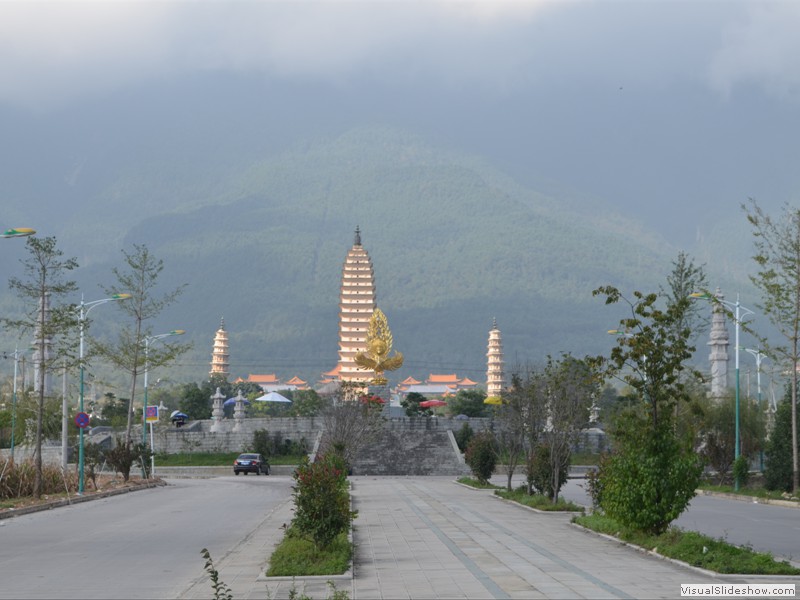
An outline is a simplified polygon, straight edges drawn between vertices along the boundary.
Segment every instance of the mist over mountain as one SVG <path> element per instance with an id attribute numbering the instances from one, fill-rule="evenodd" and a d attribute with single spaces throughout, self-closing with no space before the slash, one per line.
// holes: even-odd
<path id="1" fill-rule="evenodd" d="M 751 196 L 770 211 L 799 198 L 798 72 L 781 56 L 792 56 L 798 40 L 789 26 L 800 14 L 786 3 L 753 8 L 746 3 L 588 3 L 380 3 L 356 12 L 348 3 L 256 3 L 226 8 L 212 2 L 195 11 L 183 3 L 123 3 L 102 9 L 67 3 L 61 30 L 49 31 L 23 3 L 0 6 L 0 28 L 12 59 L 0 66 L 0 191 L 3 226 L 30 226 L 57 238 L 66 255 L 79 258 L 76 278 L 88 300 L 100 295 L 124 249 L 144 243 L 165 263 L 164 289 L 187 283 L 185 295 L 153 324 L 154 329 L 186 328 L 196 348 L 174 371 L 175 378 L 198 380 L 207 374 L 213 334 L 224 316 L 230 336 L 233 373 L 270 372 L 314 380 L 336 364 L 339 276 L 357 224 L 375 266 L 379 305 L 387 314 L 397 348 L 407 356 L 402 375 L 444 371 L 484 379 L 487 332 L 497 317 L 510 366 L 567 350 L 579 355 L 606 350 L 620 313 L 591 298 L 591 289 L 610 283 L 626 291 L 658 289 L 680 249 L 706 264 L 710 283 L 753 304 L 750 231 L 739 205 Z M 19 274 L 24 242 L 3 241 L 0 279 Z M 3 288 L 0 303 L 6 315 L 20 308 Z M 95 333 L 104 334 L 99 313 Z"/>

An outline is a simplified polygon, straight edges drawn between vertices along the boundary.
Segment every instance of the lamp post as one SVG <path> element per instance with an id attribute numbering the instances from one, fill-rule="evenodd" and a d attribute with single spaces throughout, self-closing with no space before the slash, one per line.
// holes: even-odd
<path id="1" fill-rule="evenodd" d="M 26 237 L 34 234 L 37 232 L 33 229 L 29 228 L 12 228 L 4 231 L 0 236 L 0 237 L 5 238 L 9 238 Z"/>
<path id="2" fill-rule="evenodd" d="M 146 415 L 148 403 L 148 383 L 149 361 L 149 349 L 150 343 L 170 336 L 179 335 L 183 335 L 186 331 L 181 329 L 177 329 L 166 333 L 144 337 L 145 349 L 144 384 L 144 404 L 142 413 L 143 417 L 142 424 L 142 442 L 146 447 L 147 439 L 147 420 Z M 151 474 L 154 474 L 154 444 L 152 428 L 152 421 L 150 427 L 151 469 Z"/>
<path id="3" fill-rule="evenodd" d="M 79 323 L 80 331 L 79 354 L 80 379 L 79 396 L 79 412 L 83 414 L 84 408 L 84 379 L 85 375 L 84 352 L 84 332 L 86 319 L 91 309 L 102 304 L 114 301 L 124 300 L 130 298 L 131 294 L 121 293 L 123 294 L 115 294 L 110 297 L 86 303 L 82 296 L 79 308 Z M 78 495 L 82 494 L 84 490 L 84 427 L 79 427 L 79 478 Z"/>
<path id="4" fill-rule="evenodd" d="M 761 382 L 761 363 L 765 355 L 760 349 L 755 349 L 745 348 L 745 351 L 753 355 L 756 361 L 757 373 L 757 400 L 759 412 L 759 416 L 761 416 L 761 405 L 762 401 Z M 764 457 L 763 446 L 759 452 L 759 470 L 763 473 L 764 463 Z"/>
<path id="5" fill-rule="evenodd" d="M 729 309 L 734 311 L 735 333 L 735 460 L 739 458 L 740 454 L 740 377 L 739 354 L 739 336 L 741 317 L 755 314 L 755 312 L 741 305 L 739 299 L 739 295 L 737 292 L 737 298 L 735 303 L 721 299 L 704 292 L 698 292 L 690 294 L 690 298 L 699 298 L 721 303 Z M 739 491 L 739 482 L 738 478 L 734 478 L 734 487 L 735 491 Z"/>

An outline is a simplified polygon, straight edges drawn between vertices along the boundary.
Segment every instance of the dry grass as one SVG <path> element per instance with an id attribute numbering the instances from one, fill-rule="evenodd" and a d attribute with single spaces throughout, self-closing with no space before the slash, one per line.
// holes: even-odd
<path id="1" fill-rule="evenodd" d="M 35 467 L 32 461 L 25 461 L 17 463 L 3 460 L 0 463 L 0 512 L 19 509 L 66 499 L 77 494 L 78 488 L 78 475 L 75 468 L 63 473 L 59 465 L 43 465 L 42 490 L 41 498 L 37 499 L 33 495 L 33 484 L 35 476 Z M 123 482 L 121 477 L 109 474 L 97 476 L 95 486 L 89 476 L 85 477 L 84 496 L 124 487 L 142 486 L 143 480 L 131 478 L 130 482 Z"/>

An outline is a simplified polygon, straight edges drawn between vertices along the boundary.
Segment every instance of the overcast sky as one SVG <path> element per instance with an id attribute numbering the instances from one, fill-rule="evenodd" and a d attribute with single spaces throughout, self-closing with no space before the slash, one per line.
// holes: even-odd
<path id="1" fill-rule="evenodd" d="M 602 85 L 667 87 L 678 81 L 695 82 L 725 99 L 744 86 L 756 86 L 780 101 L 796 103 L 800 89 L 800 2 L 663 1 L 500 1 L 466 2 L 451 0 L 401 1 L 205 1 L 119 0 L 75 1 L 0 0 L 0 101 L 28 108 L 42 108 L 70 99 L 80 99 L 100 91 L 159 80 L 180 74 L 217 70 L 251 73 L 276 80 L 320 81 L 342 86 L 364 77 L 388 84 L 489 90 L 501 96 L 532 84 L 579 78 Z"/>

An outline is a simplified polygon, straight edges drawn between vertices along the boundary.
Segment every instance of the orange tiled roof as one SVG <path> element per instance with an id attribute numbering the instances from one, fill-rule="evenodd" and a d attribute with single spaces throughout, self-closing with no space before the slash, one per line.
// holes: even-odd
<path id="1" fill-rule="evenodd" d="M 473 381 L 468 378 L 463 378 L 459 383 L 459 385 L 464 387 L 471 386 L 476 386 L 477 384 L 478 383 Z"/>
<path id="2" fill-rule="evenodd" d="M 279 381 L 275 374 L 249 374 L 246 381 L 261 384 L 275 384 L 279 383 Z"/>
<path id="3" fill-rule="evenodd" d="M 429 374 L 427 381 L 428 384 L 442 383 L 446 384 L 449 383 L 456 384 L 460 381 L 456 374 Z"/>
<path id="4" fill-rule="evenodd" d="M 418 385 L 423 383 L 410 376 L 404 380 L 399 384 L 402 385 Z"/>
<path id="5" fill-rule="evenodd" d="M 295 385 L 305 385 L 307 382 L 303 380 L 296 376 L 294 376 L 294 377 L 286 382 L 286 384 Z"/>
<path id="6" fill-rule="evenodd" d="M 323 372 L 323 376 L 330 377 L 338 377 L 340 372 L 341 366 L 341 364 L 337 364 L 335 368 L 327 372 Z"/>

